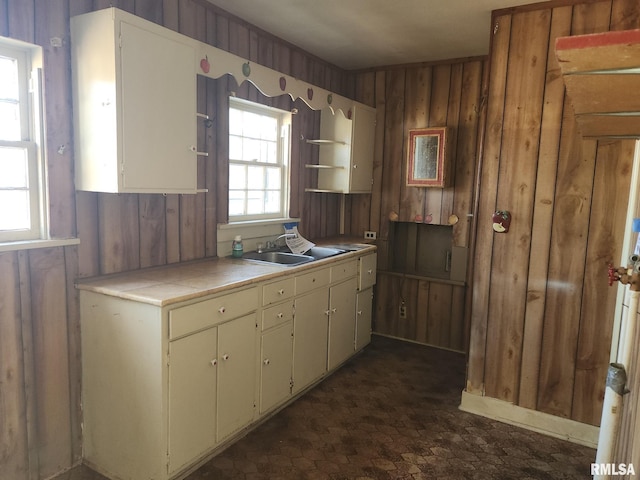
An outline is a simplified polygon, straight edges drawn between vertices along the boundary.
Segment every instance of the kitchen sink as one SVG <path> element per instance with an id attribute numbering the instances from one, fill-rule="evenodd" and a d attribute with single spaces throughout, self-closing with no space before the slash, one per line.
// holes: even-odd
<path id="1" fill-rule="evenodd" d="M 328 247 L 314 246 L 309 250 L 304 253 L 310 256 L 317 260 L 319 259 L 326 258 L 341 254 L 346 252 L 346 250 L 332 247 Z"/>
<path id="2" fill-rule="evenodd" d="M 289 251 L 275 250 L 277 251 L 265 251 L 261 252 L 253 251 L 244 253 L 242 258 L 251 260 L 288 266 L 293 266 L 345 253 L 347 250 L 339 248 L 314 246 L 303 254 L 296 254 Z"/>
<path id="3" fill-rule="evenodd" d="M 276 251 L 271 251 L 261 252 L 254 251 L 250 252 L 247 252 L 243 254 L 242 258 L 250 260 L 254 260 L 269 263 L 291 266 L 299 265 L 301 264 L 310 262 L 316 260 L 313 256 Z"/>

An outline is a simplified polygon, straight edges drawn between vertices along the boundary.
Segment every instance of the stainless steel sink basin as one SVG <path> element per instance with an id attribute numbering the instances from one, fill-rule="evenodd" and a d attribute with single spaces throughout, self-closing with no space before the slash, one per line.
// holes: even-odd
<path id="1" fill-rule="evenodd" d="M 307 255 L 290 253 L 278 251 L 259 252 L 253 251 L 244 253 L 242 258 L 250 260 L 254 260 L 269 263 L 290 266 L 298 265 L 316 260 L 313 256 Z"/>
<path id="2" fill-rule="evenodd" d="M 326 258 L 341 254 L 346 252 L 346 250 L 332 247 L 328 247 L 314 246 L 309 250 L 304 253 L 310 256 L 317 260 L 318 259 Z"/>

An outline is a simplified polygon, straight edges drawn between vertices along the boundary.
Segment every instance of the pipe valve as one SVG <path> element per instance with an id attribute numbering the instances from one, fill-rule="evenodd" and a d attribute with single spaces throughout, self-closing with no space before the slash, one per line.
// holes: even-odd
<path id="1" fill-rule="evenodd" d="M 612 286 L 614 282 L 619 282 L 625 285 L 630 285 L 630 291 L 640 291 L 640 256 L 635 254 L 630 256 L 629 261 L 629 265 L 626 267 L 614 267 L 613 264 L 609 263 L 608 270 L 608 282 L 609 286 Z"/>

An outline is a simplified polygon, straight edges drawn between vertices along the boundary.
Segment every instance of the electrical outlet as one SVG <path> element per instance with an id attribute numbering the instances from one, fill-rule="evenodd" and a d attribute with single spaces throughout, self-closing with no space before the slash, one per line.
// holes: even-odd
<path id="1" fill-rule="evenodd" d="M 376 239 L 377 237 L 377 233 L 374 231 L 365 231 L 364 234 L 364 238 L 367 239 Z"/>
<path id="2" fill-rule="evenodd" d="M 407 317 L 406 307 L 403 302 L 403 304 L 400 305 L 399 310 L 399 317 L 402 319 L 406 319 Z"/>

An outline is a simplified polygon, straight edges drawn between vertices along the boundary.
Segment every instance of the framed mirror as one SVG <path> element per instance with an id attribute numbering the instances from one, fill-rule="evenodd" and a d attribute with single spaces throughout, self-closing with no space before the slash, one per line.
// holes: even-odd
<path id="1" fill-rule="evenodd" d="M 407 186 L 418 187 L 445 187 L 446 177 L 445 161 L 446 141 L 446 127 L 430 127 L 432 128 L 413 129 L 409 130 L 408 144 L 407 173 Z"/>

